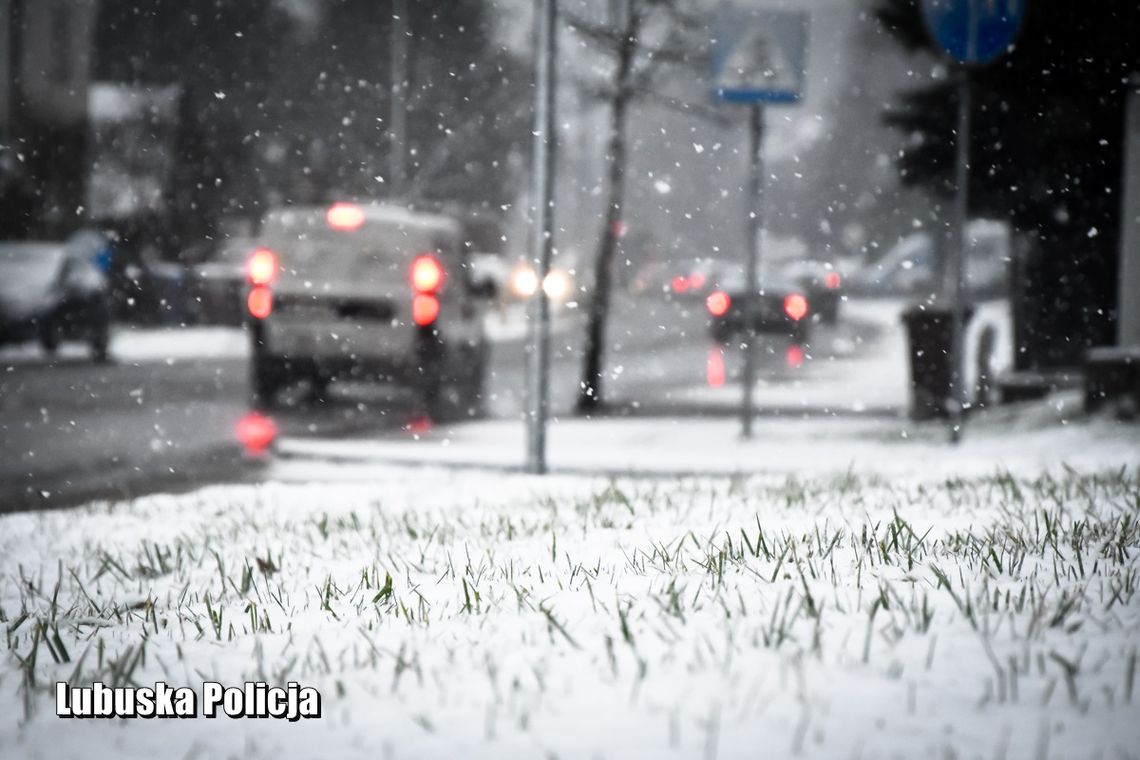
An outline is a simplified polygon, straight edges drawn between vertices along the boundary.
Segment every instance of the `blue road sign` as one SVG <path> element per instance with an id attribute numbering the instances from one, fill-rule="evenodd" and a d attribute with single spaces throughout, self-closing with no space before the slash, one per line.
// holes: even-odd
<path id="1" fill-rule="evenodd" d="M 963 63 L 983 64 L 991 61 L 1007 51 L 1015 38 L 1024 16 L 1029 0 L 923 0 L 922 8 L 927 27 L 935 40 L 950 56 Z"/>
<path id="2" fill-rule="evenodd" d="M 805 69 L 808 15 L 801 11 L 729 8 L 721 12 L 716 23 L 713 47 L 713 87 L 716 97 L 727 102 L 785 104 L 798 102 L 802 93 Z"/>

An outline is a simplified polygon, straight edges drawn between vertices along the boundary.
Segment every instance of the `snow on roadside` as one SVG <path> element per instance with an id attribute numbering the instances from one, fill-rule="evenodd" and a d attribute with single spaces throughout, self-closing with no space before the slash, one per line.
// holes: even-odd
<path id="1" fill-rule="evenodd" d="M 133 327 L 116 327 L 112 333 L 110 354 L 114 361 L 130 363 L 170 362 L 200 359 L 240 359 L 250 356 L 249 337 L 241 327 L 206 326 L 151 328 Z M 494 342 L 509 342 L 523 340 L 527 337 L 525 304 L 513 304 L 503 311 L 489 311 L 484 321 L 487 339 Z M 0 361 L 11 364 L 42 362 L 49 358 L 36 343 L 27 343 L 21 345 L 0 347 Z M 76 342 L 65 342 L 58 350 L 57 356 L 62 360 L 77 361 L 88 359 L 91 353 L 86 345 Z M 552 329 L 555 334 L 567 331 L 576 323 L 576 312 L 560 311 L 555 313 Z"/>
<path id="2" fill-rule="evenodd" d="M 489 308 L 484 318 L 484 330 L 487 340 L 498 343 L 524 341 L 529 335 L 528 309 L 530 304 L 523 302 L 514 302 L 498 308 Z M 552 311 L 551 333 L 557 335 L 568 331 L 577 324 L 580 318 L 580 312 L 566 307 L 555 307 Z"/>
<path id="3" fill-rule="evenodd" d="M 1134 425 L 1118 424 L 1109 420 L 1071 421 L 1077 404 L 1060 398 L 1054 406 L 1040 405 L 1011 414 L 1004 407 L 969 419 L 962 447 L 949 446 L 946 426 L 940 423 L 914 423 L 904 418 L 860 417 L 756 417 L 753 440 L 742 440 L 736 418 L 650 418 L 558 419 L 548 426 L 548 461 L 553 471 L 645 474 L 702 473 L 729 475 L 741 473 L 791 473 L 814 476 L 847 469 L 890 476 L 979 476 L 1001 468 L 1029 474 L 1066 463 L 1081 467 L 1140 466 L 1140 434 Z M 521 420 L 488 420 L 370 440 L 287 438 L 277 442 L 282 461 L 274 468 L 274 477 L 292 479 L 319 476 L 322 461 L 370 467 L 376 463 L 420 465 L 427 464 L 513 468 L 524 462 L 526 430 Z"/>
<path id="4" fill-rule="evenodd" d="M 1140 631 L 1140 478 L 1106 458 L 1096 475 L 1058 468 L 1010 474 L 993 461 L 987 475 L 881 475 L 872 468 L 743 477 L 636 481 L 372 467 L 368 482 L 222 487 L 77 510 L 0 517 L 0 620 L 8 632 L 0 675 L 0 757 L 160 756 L 172 748 L 210 758 L 242 747 L 241 757 L 758 757 L 1108 757 L 1140 747 L 1135 654 Z M 322 690 L 325 713 L 320 721 L 59 721 L 51 712 L 50 685 L 59 677 L 87 683 L 116 676 L 137 683 L 201 684 L 202 679 L 298 681 Z M 41 642 L 34 667 L 21 666 L 36 647 L 37 631 L 58 633 L 69 660 L 57 664 Z"/>
<path id="5" fill-rule="evenodd" d="M 249 355 L 250 348 L 249 337 L 243 329 L 236 327 L 210 327 L 161 328 L 157 329 L 121 329 L 114 332 L 110 350 L 112 355 L 117 361 L 128 362 L 174 361 L 200 359 L 244 358 Z"/>
<path id="6" fill-rule="evenodd" d="M 110 355 L 114 361 L 132 363 L 168 362 L 201 359 L 240 359 L 250 356 L 249 335 L 240 327 L 207 326 L 147 328 L 139 327 L 116 327 L 112 332 Z M 487 338 L 495 343 L 524 340 L 527 336 L 525 304 L 513 304 L 502 311 L 489 311 L 484 321 Z M 42 362 L 49 358 L 36 343 L 0 347 L 0 361 L 10 364 Z M 58 359 L 77 361 L 88 359 L 91 353 L 85 344 L 78 342 L 64 342 L 57 351 Z M 567 331 L 576 323 L 577 313 L 560 309 L 554 315 L 552 330 L 555 334 Z"/>
<path id="7" fill-rule="evenodd" d="M 150 328 L 117 327 L 113 329 L 109 352 L 113 361 L 128 363 L 174 362 L 201 359 L 239 359 L 249 356 L 249 338 L 242 328 L 212 326 L 208 327 L 184 327 Z M 30 344 L 5 347 L 0 353 L 0 360 L 8 364 L 42 362 L 49 359 L 38 345 Z M 91 353 L 83 343 L 65 342 L 59 347 L 57 355 L 59 359 L 70 361 L 87 360 Z"/>
<path id="8" fill-rule="evenodd" d="M 901 316 L 909 302 L 896 299 L 852 299 L 843 304 L 838 328 L 821 328 L 822 338 L 816 346 L 809 345 L 803 366 L 773 382 L 761 378 L 756 385 L 756 400 L 759 405 L 787 409 L 825 409 L 860 413 L 868 410 L 907 409 L 910 403 L 909 359 L 906 333 Z M 966 382 L 972 387 L 977 381 L 979 344 L 983 331 L 991 331 L 993 336 L 992 372 L 995 376 L 1010 368 L 1013 362 L 1012 321 L 1008 302 L 997 300 L 979 303 L 966 331 Z M 739 383 L 731 382 L 720 387 L 698 385 L 673 393 L 673 397 L 722 408 L 739 404 Z M 858 333 L 870 331 L 874 337 L 866 339 Z"/>

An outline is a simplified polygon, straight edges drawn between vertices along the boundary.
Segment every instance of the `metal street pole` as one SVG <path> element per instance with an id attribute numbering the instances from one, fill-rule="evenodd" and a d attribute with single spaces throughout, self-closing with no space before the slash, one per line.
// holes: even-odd
<path id="1" fill-rule="evenodd" d="M 951 442 L 958 443 L 961 439 L 969 397 L 966 379 L 965 333 L 968 298 L 966 268 L 968 237 L 967 231 L 969 202 L 968 186 L 970 169 L 969 164 L 971 133 L 971 109 L 972 89 L 968 72 L 964 68 L 960 71 L 961 79 L 958 86 L 958 111 L 956 141 L 956 193 L 950 254 L 951 338 L 951 380 L 952 396 L 949 419 Z"/>
<path id="2" fill-rule="evenodd" d="M 757 103 L 751 105 L 750 122 L 750 152 L 749 195 L 752 206 L 748 217 L 747 230 L 748 240 L 745 276 L 746 294 L 743 311 L 745 324 L 743 354 L 744 361 L 742 405 L 741 413 L 742 435 L 746 439 L 752 436 L 754 409 L 755 362 L 756 327 L 759 286 L 759 263 L 761 258 L 764 178 L 763 173 L 763 135 L 764 131 L 763 106 Z"/>
<path id="3" fill-rule="evenodd" d="M 536 65 L 536 95 L 534 155 L 534 207 L 532 233 L 532 263 L 536 276 L 537 285 L 530 304 L 528 373 L 528 426 L 527 471 L 538 474 L 546 473 L 546 426 L 549 409 L 549 371 L 550 305 L 544 286 L 550 267 L 553 250 L 553 195 L 556 151 L 555 116 L 556 0 L 538 0 L 536 27 L 538 50 Z"/>
<path id="4" fill-rule="evenodd" d="M 922 13 L 931 36 L 956 64 L 954 72 L 958 79 L 958 108 L 956 138 L 956 194 L 944 282 L 941 289 L 949 301 L 951 341 L 949 361 L 951 385 L 947 401 L 951 443 L 958 443 L 963 435 L 965 416 L 972 394 L 966 383 L 967 360 L 965 335 L 970 307 L 967 283 L 969 194 L 972 88 L 970 66 L 991 62 L 1009 51 L 1025 15 L 1028 1 L 997 3 L 990 0 L 921 0 Z"/>
<path id="5" fill-rule="evenodd" d="M 402 199 L 405 193 L 407 144 L 406 133 L 408 58 L 407 33 L 408 35 L 407 0 L 392 0 L 393 15 L 390 45 L 391 58 L 390 109 L 390 120 L 389 189 L 393 198 Z"/>
<path id="6" fill-rule="evenodd" d="M 1140 70 L 1131 74 L 1126 102 L 1123 189 L 1121 203 L 1121 232 L 1118 269 L 1119 275 L 1117 337 L 1117 346 L 1140 349 L 1140 300 L 1136 296 L 1140 291 Z"/>

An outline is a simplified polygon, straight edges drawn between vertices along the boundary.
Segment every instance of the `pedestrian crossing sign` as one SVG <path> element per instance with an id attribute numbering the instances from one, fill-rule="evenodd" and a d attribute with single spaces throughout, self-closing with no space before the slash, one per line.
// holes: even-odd
<path id="1" fill-rule="evenodd" d="M 729 8 L 721 13 L 714 28 L 713 53 L 713 86 L 716 97 L 726 102 L 786 104 L 797 102 L 801 97 L 805 74 L 808 15 L 805 11 L 789 10 Z"/>

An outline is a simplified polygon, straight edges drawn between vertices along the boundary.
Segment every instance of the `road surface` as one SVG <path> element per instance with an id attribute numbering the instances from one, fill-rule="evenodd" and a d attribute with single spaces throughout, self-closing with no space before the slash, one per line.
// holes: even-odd
<path id="1" fill-rule="evenodd" d="M 95 498 L 129 496 L 257 477 L 258 461 L 245 455 L 235 433 L 238 422 L 247 412 L 248 361 L 243 352 L 207 352 L 198 357 L 176 351 L 164 352 L 161 343 L 146 356 L 121 357 L 111 365 L 95 366 L 78 352 L 50 360 L 31 348 L 0 355 L 0 511 L 60 507 Z M 604 390 L 614 409 L 623 414 L 691 413 L 704 411 L 690 391 L 716 379 L 715 347 L 708 335 L 699 301 L 684 306 L 657 299 L 619 302 L 613 315 Z M 282 434 L 293 436 L 349 436 L 410 435 L 424 421 L 412 399 L 347 386 L 335 391 L 325 404 L 316 408 L 302 403 L 275 416 Z M 501 330 L 493 346 L 486 390 L 486 412 L 493 417 L 521 419 L 525 405 L 525 330 Z M 558 316 L 552 346 L 552 414 L 571 415 L 578 385 L 582 342 L 581 316 L 568 311 Z M 768 383 L 810 382 L 812 367 L 789 368 L 783 344 L 767 340 L 761 348 L 761 377 Z M 722 351 L 725 390 L 730 390 L 738 365 L 732 346 Z M 837 336 L 850 336 L 849 325 L 816 331 L 820 350 Z"/>

